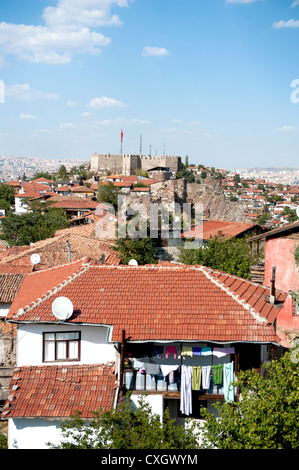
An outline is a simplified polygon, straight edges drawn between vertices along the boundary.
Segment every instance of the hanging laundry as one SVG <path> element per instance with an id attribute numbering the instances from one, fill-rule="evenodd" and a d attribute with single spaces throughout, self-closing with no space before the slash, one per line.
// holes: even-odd
<path id="1" fill-rule="evenodd" d="M 203 347 L 201 353 L 203 356 L 207 356 L 212 354 L 212 350 L 211 347 Z"/>
<path id="2" fill-rule="evenodd" d="M 151 355 L 152 357 L 161 358 L 163 357 L 163 346 L 153 346 L 152 349 Z"/>
<path id="3" fill-rule="evenodd" d="M 189 356 L 193 357 L 193 351 L 191 346 L 184 345 L 183 344 L 182 349 L 181 355 L 184 356 Z"/>
<path id="4" fill-rule="evenodd" d="M 174 354 L 174 358 L 176 359 L 177 355 L 177 351 L 176 346 L 167 346 L 166 349 L 166 353 L 165 355 L 167 359 L 169 355 L 170 354 Z"/>
<path id="5" fill-rule="evenodd" d="M 160 365 L 158 364 L 148 363 L 144 363 L 144 370 L 145 370 L 147 374 L 152 375 L 159 375 L 160 371 Z"/>
<path id="6" fill-rule="evenodd" d="M 192 414 L 192 366 L 189 366 L 183 365 L 181 369 L 181 389 L 180 406 L 180 410 L 183 414 L 188 415 Z"/>
<path id="7" fill-rule="evenodd" d="M 234 363 L 233 361 L 230 363 L 224 364 L 223 367 L 223 379 L 224 393 L 224 397 L 226 402 L 234 401 L 234 386 L 233 388 L 232 383 L 234 380 Z"/>
<path id="8" fill-rule="evenodd" d="M 213 355 L 219 358 L 223 357 L 227 355 L 227 351 L 226 353 L 225 348 L 213 348 Z"/>
<path id="9" fill-rule="evenodd" d="M 193 356 L 201 356 L 202 352 L 202 348 L 200 347 L 194 347 L 192 348 Z"/>
<path id="10" fill-rule="evenodd" d="M 140 370 L 140 369 L 144 370 L 144 362 L 139 361 L 135 359 L 132 360 L 132 365 L 133 369 L 137 369 Z"/>
<path id="11" fill-rule="evenodd" d="M 235 348 L 233 347 L 229 347 L 231 348 L 225 348 L 226 354 L 235 354 Z"/>
<path id="12" fill-rule="evenodd" d="M 234 354 L 235 353 L 235 349 L 233 348 L 213 348 L 213 355 L 220 358 L 230 354 Z"/>
<path id="13" fill-rule="evenodd" d="M 215 365 L 211 366 L 211 370 L 212 374 L 213 382 L 214 385 L 221 385 L 223 380 L 223 366 L 222 364 L 220 365 Z"/>
<path id="14" fill-rule="evenodd" d="M 210 380 L 211 370 L 211 366 L 203 366 L 202 369 L 202 388 L 205 389 L 209 389 L 210 387 Z"/>
<path id="15" fill-rule="evenodd" d="M 165 377 L 171 373 L 172 372 L 176 371 L 179 367 L 179 365 L 168 365 L 160 364 L 160 368 L 163 376 Z"/>
<path id="16" fill-rule="evenodd" d="M 192 390 L 200 390 L 201 388 L 201 366 L 193 366 L 192 371 Z"/>

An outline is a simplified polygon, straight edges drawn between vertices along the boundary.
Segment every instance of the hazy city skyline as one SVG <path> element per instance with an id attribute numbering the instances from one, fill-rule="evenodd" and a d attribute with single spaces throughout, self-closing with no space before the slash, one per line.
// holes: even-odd
<path id="1" fill-rule="evenodd" d="M 290 0 L 107 0 L 48 0 L 32 1 L 12 0 L 0 4 L 0 79 L 3 85 L 4 97 L 0 103 L 0 154 L 30 156 L 59 159 L 70 158 L 88 160 L 92 152 L 119 153 L 121 129 L 124 135 L 122 149 L 124 153 L 139 153 L 141 143 L 143 154 L 189 156 L 189 162 L 227 168 L 278 167 L 298 167 L 299 121 L 299 68 L 297 48 L 299 31 L 299 2 Z"/>

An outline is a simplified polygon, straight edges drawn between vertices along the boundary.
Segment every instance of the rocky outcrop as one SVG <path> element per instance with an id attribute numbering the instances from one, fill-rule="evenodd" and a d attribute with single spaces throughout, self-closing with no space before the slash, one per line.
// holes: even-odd
<path id="1" fill-rule="evenodd" d="M 210 218 L 212 220 L 219 220 L 243 223 L 252 223 L 252 220 L 247 217 L 245 211 L 246 207 L 240 201 L 230 201 L 225 195 L 220 183 L 214 178 L 206 178 L 201 184 L 193 183 L 187 183 L 187 198 L 186 202 L 195 204 L 196 203 L 202 203 L 203 205 L 204 217 Z"/>

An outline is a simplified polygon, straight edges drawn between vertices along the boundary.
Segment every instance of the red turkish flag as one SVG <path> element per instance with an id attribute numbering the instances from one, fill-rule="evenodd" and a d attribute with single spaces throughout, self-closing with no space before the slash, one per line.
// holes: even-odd
<path id="1" fill-rule="evenodd" d="M 121 129 L 121 142 L 123 142 L 123 131 Z"/>

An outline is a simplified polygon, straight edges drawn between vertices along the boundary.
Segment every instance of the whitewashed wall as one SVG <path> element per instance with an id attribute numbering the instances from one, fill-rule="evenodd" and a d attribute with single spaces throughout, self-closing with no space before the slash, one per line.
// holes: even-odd
<path id="1" fill-rule="evenodd" d="M 66 362 L 66 364 L 93 364 L 113 362 L 116 360 L 116 356 L 115 349 L 113 344 L 107 344 L 107 338 L 108 328 L 99 326 L 95 327 L 87 326 L 82 326 L 71 324 L 52 325 L 35 324 L 21 325 L 18 329 L 17 354 L 17 367 L 27 366 L 50 365 L 52 362 L 42 363 L 43 333 L 48 332 L 71 331 L 81 331 L 81 361 L 76 361 Z M 59 362 L 61 365 L 65 363 Z"/>
<path id="2" fill-rule="evenodd" d="M 9 419 L 8 430 L 8 449 L 49 449 L 46 442 L 50 442 L 56 445 L 59 444 L 62 436 L 59 422 L 53 421 L 47 421 L 40 419 L 33 419 L 15 418 L 13 419 Z"/>

